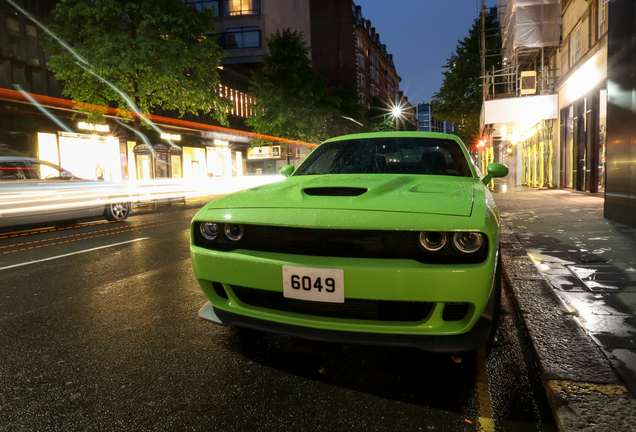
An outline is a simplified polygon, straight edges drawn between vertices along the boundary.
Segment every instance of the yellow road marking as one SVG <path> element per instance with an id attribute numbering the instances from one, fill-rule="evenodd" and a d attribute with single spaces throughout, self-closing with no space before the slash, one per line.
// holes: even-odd
<path id="1" fill-rule="evenodd" d="M 481 347 L 477 350 L 476 357 L 477 374 L 476 378 L 478 405 L 478 418 L 477 431 L 484 432 L 493 432 L 495 429 L 492 413 L 492 407 L 490 395 L 488 375 L 487 373 L 486 352 L 485 347 Z"/>

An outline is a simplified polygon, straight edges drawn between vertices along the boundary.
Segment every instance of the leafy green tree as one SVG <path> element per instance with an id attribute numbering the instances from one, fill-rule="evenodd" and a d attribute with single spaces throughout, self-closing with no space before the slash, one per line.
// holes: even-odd
<path id="1" fill-rule="evenodd" d="M 317 73 L 312 67 L 312 63 L 308 56 L 310 50 L 307 46 L 302 33 L 288 29 L 281 31 L 277 30 L 267 41 L 269 53 L 263 56 L 263 71 L 253 75 L 250 84 L 250 93 L 256 98 L 255 114 L 246 120 L 246 124 L 252 127 L 256 133 L 271 135 L 307 142 L 318 142 L 328 137 L 328 125 L 339 104 L 338 98 L 329 95 L 326 86 L 326 79 Z"/>
<path id="2" fill-rule="evenodd" d="M 483 91 L 481 85 L 481 63 L 480 50 L 481 24 L 480 20 L 476 19 L 467 37 L 459 41 L 456 50 L 447 61 L 443 74 L 444 78 L 441 88 L 433 97 L 431 101 L 434 116 L 439 119 L 454 123 L 458 128 L 458 134 L 466 144 L 476 141 L 480 133 L 480 115 L 483 102 Z M 494 65 L 499 68 L 501 61 L 499 57 L 487 57 L 486 68 L 488 69 Z M 489 52 L 501 44 L 499 38 L 488 38 L 487 47 Z M 487 31 L 496 26 L 496 22 L 491 18 L 487 18 L 486 26 Z"/>
<path id="3" fill-rule="evenodd" d="M 53 12 L 53 20 L 49 27 L 52 34 L 67 44 L 62 44 L 48 33 L 41 43 L 50 55 L 48 66 L 63 84 L 64 94 L 75 101 L 104 106 L 112 106 L 124 110 L 132 110 L 130 101 L 145 115 L 155 107 L 177 111 L 181 117 L 186 113 L 207 113 L 223 124 L 227 124 L 226 113 L 229 102 L 216 94 L 219 84 L 217 66 L 224 53 L 215 40 L 214 11 L 210 9 L 200 12 L 180 1 L 168 0 L 68 0 L 59 3 Z M 134 126 L 139 130 L 139 119 Z"/>

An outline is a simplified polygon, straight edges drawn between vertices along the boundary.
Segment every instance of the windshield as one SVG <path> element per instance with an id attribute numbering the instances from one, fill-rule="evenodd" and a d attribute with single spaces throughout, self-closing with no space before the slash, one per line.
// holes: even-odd
<path id="1" fill-rule="evenodd" d="M 328 142 L 319 146 L 298 169 L 294 175 L 335 174 L 345 174 L 350 173 L 363 174 L 414 174 L 471 177 L 472 173 L 461 147 L 456 141 L 447 139 L 409 137 L 383 137 L 381 138 L 369 138 Z"/>

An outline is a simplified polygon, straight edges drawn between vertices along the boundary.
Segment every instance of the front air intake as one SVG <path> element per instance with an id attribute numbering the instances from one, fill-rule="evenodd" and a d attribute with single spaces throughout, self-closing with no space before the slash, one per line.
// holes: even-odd
<path id="1" fill-rule="evenodd" d="M 368 190 L 367 188 L 347 187 L 316 187 L 312 188 L 306 188 L 302 191 L 306 194 L 312 196 L 335 196 L 352 197 L 359 196 L 367 192 Z"/>

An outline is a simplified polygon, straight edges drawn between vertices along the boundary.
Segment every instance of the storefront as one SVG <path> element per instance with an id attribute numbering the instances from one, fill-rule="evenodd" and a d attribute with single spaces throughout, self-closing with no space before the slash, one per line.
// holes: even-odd
<path id="1" fill-rule="evenodd" d="M 131 181 L 162 178 L 177 179 L 206 179 L 210 177 L 238 177 L 258 172 L 256 168 L 249 170 L 247 154 L 253 140 L 269 139 L 275 142 L 292 143 L 288 140 L 255 134 L 250 132 L 166 117 L 147 115 L 157 127 L 141 130 L 143 143 L 135 142 L 135 133 L 129 126 L 118 120 L 119 112 L 113 108 L 99 107 L 105 112 L 104 124 L 91 124 L 84 120 L 74 120 L 76 102 L 48 97 L 45 102 L 48 108 L 38 105 L 38 95 L 31 95 L 29 100 L 21 92 L 0 88 L 0 155 L 31 157 L 37 157 L 62 166 L 82 178 L 97 180 L 120 181 Z M 314 145 L 294 141 L 290 146 L 295 152 L 289 155 L 280 154 L 272 166 L 263 166 L 263 158 L 259 159 L 259 174 L 278 174 L 278 169 L 286 163 L 298 163 L 300 155 L 306 155 Z"/>
<path id="2" fill-rule="evenodd" d="M 170 146 L 159 143 L 154 145 L 140 144 L 136 145 L 133 149 L 135 170 L 137 180 L 147 180 L 175 178 L 183 178 L 182 166 L 183 152 L 181 148 L 177 146 Z"/>
<path id="3" fill-rule="evenodd" d="M 560 187 L 589 192 L 605 192 L 606 174 L 606 141 L 607 97 L 606 83 L 607 65 L 607 56 L 605 48 L 592 57 L 582 66 L 571 74 L 559 89 L 560 114 L 559 123 L 559 174 Z"/>
<path id="4" fill-rule="evenodd" d="M 57 134 L 38 132 L 37 137 L 37 156 L 41 159 L 49 161 L 60 165 L 67 169 L 77 176 L 85 179 L 115 181 L 126 180 L 126 157 L 125 146 L 121 140 L 111 135 L 109 125 L 94 125 L 83 122 L 78 122 L 77 129 L 88 133 L 73 133 L 59 130 Z"/>
<path id="5" fill-rule="evenodd" d="M 603 88 L 597 88 L 572 103 L 561 110 L 560 122 L 561 136 L 560 152 L 561 156 L 560 173 L 560 180 L 563 188 L 571 188 L 576 190 L 594 192 L 604 191 L 605 185 L 606 120 L 607 104 L 607 91 Z"/>

